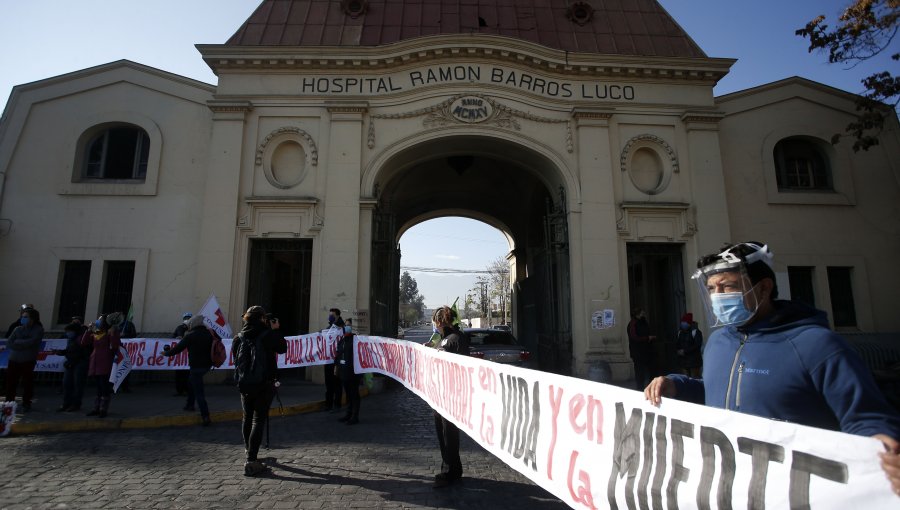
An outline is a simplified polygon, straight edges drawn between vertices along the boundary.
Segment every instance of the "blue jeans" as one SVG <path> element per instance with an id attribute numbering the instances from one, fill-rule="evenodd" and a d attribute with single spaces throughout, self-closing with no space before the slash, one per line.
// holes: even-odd
<path id="1" fill-rule="evenodd" d="M 203 377 L 210 370 L 206 368 L 189 368 L 189 388 L 186 406 L 190 407 L 194 406 L 195 399 L 200 411 L 201 417 L 208 418 L 209 414 L 208 405 L 205 396 Z"/>
<path id="2" fill-rule="evenodd" d="M 63 387 L 64 391 L 63 404 L 63 408 L 70 408 L 79 409 L 82 404 L 83 395 L 87 380 L 88 364 L 88 359 L 83 359 L 75 363 L 73 367 L 65 369 L 63 379 Z"/>

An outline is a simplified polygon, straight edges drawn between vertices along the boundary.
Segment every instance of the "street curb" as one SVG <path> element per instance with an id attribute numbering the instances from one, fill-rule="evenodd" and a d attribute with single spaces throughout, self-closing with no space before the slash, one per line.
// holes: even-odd
<path id="1" fill-rule="evenodd" d="M 10 436 L 22 436 L 26 435 L 105 430 L 125 430 L 199 425 L 201 421 L 200 415 L 172 415 L 137 418 L 112 419 L 100 418 L 53 422 L 31 423 L 14 423 L 10 432 Z M 287 406 L 270 408 L 270 417 L 295 415 L 319 411 L 323 408 L 323 400 Z M 236 421 L 241 420 L 243 413 L 239 410 L 211 412 L 210 417 L 213 423 Z"/>

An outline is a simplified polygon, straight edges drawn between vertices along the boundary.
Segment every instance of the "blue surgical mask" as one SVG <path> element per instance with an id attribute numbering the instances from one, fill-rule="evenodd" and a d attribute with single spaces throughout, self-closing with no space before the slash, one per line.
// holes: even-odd
<path id="1" fill-rule="evenodd" d="M 102 321 L 99 319 L 94 322 L 94 326 L 98 329 L 100 329 L 102 325 Z"/>
<path id="2" fill-rule="evenodd" d="M 721 325 L 742 324 L 748 320 L 752 316 L 754 312 L 748 310 L 744 303 L 744 294 L 740 292 L 733 292 L 729 293 L 718 293 L 710 295 L 710 302 L 713 312 Z"/>
<path id="3" fill-rule="evenodd" d="M 348 334 L 352 332 L 352 327 L 348 325 L 344 326 L 344 331 L 347 335 Z"/>
<path id="4" fill-rule="evenodd" d="M 680 322 L 680 325 L 681 329 L 687 329 L 691 326 L 686 322 Z"/>
<path id="5" fill-rule="evenodd" d="M 22 326 L 27 326 L 30 318 L 22 316 L 24 317 L 20 317 L 20 321 L 19 321 Z"/>

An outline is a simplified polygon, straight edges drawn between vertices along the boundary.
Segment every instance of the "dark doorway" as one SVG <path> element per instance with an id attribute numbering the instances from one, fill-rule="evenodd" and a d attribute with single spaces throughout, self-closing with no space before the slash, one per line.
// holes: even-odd
<path id="1" fill-rule="evenodd" d="M 309 318 L 311 275 L 312 240 L 250 240 L 250 258 L 247 300 L 243 309 L 253 305 L 260 305 L 279 319 L 282 334 L 289 336 L 309 333 Z M 302 378 L 303 369 L 291 369 L 299 372 Z"/>
<path id="2" fill-rule="evenodd" d="M 678 367 L 675 349 L 675 342 L 679 320 L 686 310 L 685 291 L 681 244 L 653 243 L 627 243 L 628 278 L 630 301 L 629 310 L 637 306 L 646 310 L 651 335 L 657 336 L 654 353 L 656 375 L 676 372 Z"/>

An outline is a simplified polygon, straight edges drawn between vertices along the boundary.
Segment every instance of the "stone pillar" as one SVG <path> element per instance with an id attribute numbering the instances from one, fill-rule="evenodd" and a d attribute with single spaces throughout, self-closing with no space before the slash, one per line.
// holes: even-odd
<path id="1" fill-rule="evenodd" d="M 360 187 L 363 139 L 363 116 L 366 110 L 366 105 L 331 103 L 327 107 L 331 119 L 327 153 L 326 184 L 324 204 L 324 220 L 321 273 L 322 283 L 318 301 L 323 304 L 323 311 L 334 306 L 345 311 L 343 318 L 351 318 L 358 308 L 359 282 L 358 278 L 360 250 Z"/>
<path id="2" fill-rule="evenodd" d="M 377 203 L 377 199 L 360 199 L 359 226 L 358 267 L 356 304 L 357 318 L 354 322 L 354 330 L 362 334 L 370 333 L 371 318 L 369 314 L 371 283 L 372 240 L 373 214 Z"/>
<path id="3" fill-rule="evenodd" d="M 242 302 L 240 296 L 232 296 L 232 282 L 234 275 L 239 273 L 238 268 L 234 268 L 237 218 L 239 207 L 241 166 L 245 116 L 254 108 L 250 102 L 212 100 L 207 103 L 213 114 L 212 133 L 206 183 L 202 196 L 204 200 L 202 212 L 194 300 L 195 310 L 201 307 L 210 294 L 216 295 L 233 328 L 239 328 Z"/>
<path id="4" fill-rule="evenodd" d="M 595 109 L 579 108 L 573 112 L 576 123 L 578 155 L 578 171 L 581 187 L 580 211 L 572 209 L 569 215 L 570 250 L 572 262 L 571 275 L 583 275 L 572 280 L 573 310 L 573 350 L 575 375 L 585 377 L 589 362 L 603 360 L 611 365 L 613 379 L 619 381 L 630 377 L 632 366 L 628 354 L 625 330 L 628 320 L 628 306 L 623 301 L 627 285 L 627 272 L 624 268 L 625 260 L 621 258 L 616 220 L 615 182 L 612 164 L 614 160 L 610 143 L 609 121 L 612 112 Z M 596 312 L 601 314 L 606 310 L 611 310 L 615 318 L 615 326 L 603 329 L 593 329 L 592 318 Z"/>
<path id="5" fill-rule="evenodd" d="M 731 238 L 730 225 L 723 166 L 719 141 L 719 123 L 723 115 L 711 113 L 686 113 L 682 117 L 686 134 L 688 157 L 686 164 L 690 171 L 691 193 L 692 204 L 696 213 L 696 232 L 693 238 L 695 242 L 686 244 L 684 265 L 690 274 L 699 256 L 716 251 L 723 243 L 739 241 Z M 693 311 L 695 319 L 703 325 L 704 306 L 700 305 L 696 290 L 692 282 L 688 281 L 686 287 L 686 298 L 688 309 Z"/>

